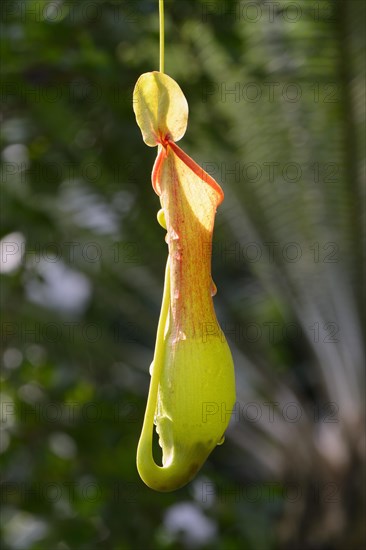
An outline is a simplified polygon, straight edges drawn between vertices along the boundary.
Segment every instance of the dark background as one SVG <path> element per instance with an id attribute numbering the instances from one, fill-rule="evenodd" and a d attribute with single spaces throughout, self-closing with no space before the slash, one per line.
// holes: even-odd
<path id="1" fill-rule="evenodd" d="M 156 151 L 144 145 L 132 111 L 132 91 L 139 74 L 158 69 L 158 2 L 149 0 L 2 0 L 2 16 L 2 276 L 2 417 L 1 432 L 3 549 L 81 550 L 146 548 L 283 549 L 362 549 L 364 541 L 364 465 L 362 325 L 362 179 L 364 167 L 364 1 L 298 0 L 291 2 L 173 0 L 166 2 L 166 72 L 180 83 L 190 106 L 189 128 L 180 146 L 219 181 L 227 197 L 217 213 L 213 252 L 213 276 L 219 290 L 214 305 L 235 357 L 238 400 L 224 446 L 217 447 L 193 483 L 175 493 L 157 494 L 143 485 L 135 468 L 135 455 L 146 402 L 167 250 L 163 231 L 156 221 L 159 202 L 149 180 Z"/>

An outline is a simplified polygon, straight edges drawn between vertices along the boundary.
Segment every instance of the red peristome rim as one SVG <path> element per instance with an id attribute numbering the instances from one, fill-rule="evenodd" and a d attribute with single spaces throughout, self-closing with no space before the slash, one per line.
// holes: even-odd
<path id="1" fill-rule="evenodd" d="M 162 165 L 163 162 L 166 156 L 166 151 L 164 147 L 163 147 L 159 153 L 156 159 L 153 167 L 152 176 L 152 185 L 155 192 L 159 197 L 161 194 L 161 190 L 159 181 L 159 177 Z"/>

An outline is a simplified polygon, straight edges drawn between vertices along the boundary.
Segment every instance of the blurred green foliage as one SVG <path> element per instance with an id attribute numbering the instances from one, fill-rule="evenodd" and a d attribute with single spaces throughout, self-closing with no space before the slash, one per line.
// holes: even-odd
<path id="1" fill-rule="evenodd" d="M 224 445 L 216 449 L 194 483 L 176 493 L 160 495 L 145 487 L 136 473 L 135 454 L 143 417 L 162 290 L 166 251 L 164 233 L 155 218 L 160 204 L 149 183 L 156 151 L 144 146 L 132 111 L 132 90 L 140 73 L 158 69 L 158 17 L 157 0 L 4 0 L 1 4 L 2 100 L 2 297 L 2 549 L 59 550 L 152 548 L 299 549 L 360 549 L 364 540 L 364 469 L 362 385 L 361 290 L 362 177 L 364 173 L 364 3 L 360 0 L 273 2 L 178 0 L 166 1 L 166 72 L 179 82 L 191 108 L 184 148 L 220 182 L 227 196 L 217 215 L 212 273 L 219 290 L 215 304 L 220 321 L 231 343 L 237 371 L 238 405 Z"/>

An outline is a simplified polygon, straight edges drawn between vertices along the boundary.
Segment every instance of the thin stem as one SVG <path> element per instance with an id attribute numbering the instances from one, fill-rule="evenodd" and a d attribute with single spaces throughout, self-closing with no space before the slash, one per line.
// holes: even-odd
<path id="1" fill-rule="evenodd" d="M 164 12 L 164 0 L 159 0 L 159 14 L 160 36 L 160 72 L 164 73 L 165 69 L 165 56 L 164 58 L 165 50 L 165 35 Z"/>

